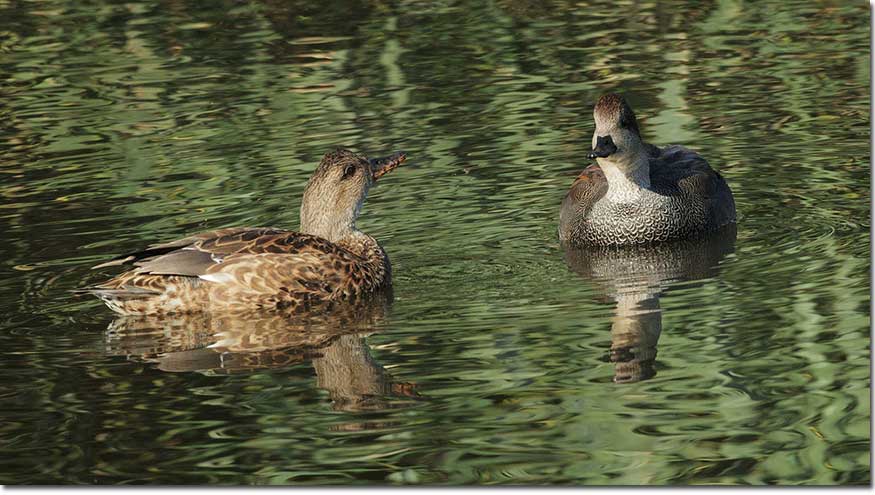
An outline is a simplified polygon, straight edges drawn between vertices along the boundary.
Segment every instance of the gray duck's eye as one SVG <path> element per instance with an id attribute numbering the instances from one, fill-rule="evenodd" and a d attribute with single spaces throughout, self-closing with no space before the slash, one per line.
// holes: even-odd
<path id="1" fill-rule="evenodd" d="M 346 179 L 355 175 L 357 169 L 358 168 L 352 165 L 348 165 L 344 170 L 342 177 L 342 179 Z"/>

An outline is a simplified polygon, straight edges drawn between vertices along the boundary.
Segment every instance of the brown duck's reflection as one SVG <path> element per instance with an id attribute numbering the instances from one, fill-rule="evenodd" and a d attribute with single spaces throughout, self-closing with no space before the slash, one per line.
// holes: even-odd
<path id="1" fill-rule="evenodd" d="M 154 363 L 158 369 L 169 372 L 198 372 L 212 375 L 250 372 L 254 370 L 286 367 L 310 360 L 317 376 L 316 385 L 329 392 L 334 410 L 350 411 L 388 408 L 391 397 L 418 397 L 412 384 L 396 382 L 372 356 L 365 337 L 379 331 L 383 324 L 389 301 L 383 298 L 353 304 L 339 305 L 306 315 L 271 312 L 260 312 L 123 317 L 114 320 L 107 329 L 107 352 L 112 355 L 124 355 L 130 359 Z"/>
<path id="2" fill-rule="evenodd" d="M 716 276 L 722 259 L 734 251 L 736 229 L 734 224 L 706 238 L 651 245 L 620 248 L 564 248 L 565 261 L 573 271 L 595 284 L 608 297 L 616 302 L 611 332 L 610 360 L 614 363 L 614 382 L 621 383 L 635 382 L 655 376 L 655 364 L 658 340 L 662 331 L 662 312 L 658 298 L 668 283 L 680 281 L 693 281 Z"/>

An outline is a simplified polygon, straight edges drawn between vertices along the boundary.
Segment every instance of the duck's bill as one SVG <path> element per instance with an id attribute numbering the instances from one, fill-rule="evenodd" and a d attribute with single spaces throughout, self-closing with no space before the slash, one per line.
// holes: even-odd
<path id="1" fill-rule="evenodd" d="M 596 146 L 588 155 L 589 159 L 604 158 L 609 156 L 616 152 L 618 148 L 617 148 L 612 139 L 611 136 L 597 136 L 597 142 Z"/>
<path id="2" fill-rule="evenodd" d="M 384 175 L 390 172 L 402 164 L 406 159 L 406 154 L 403 152 L 398 152 L 387 157 L 370 159 L 369 160 L 374 181 L 378 179 Z"/>

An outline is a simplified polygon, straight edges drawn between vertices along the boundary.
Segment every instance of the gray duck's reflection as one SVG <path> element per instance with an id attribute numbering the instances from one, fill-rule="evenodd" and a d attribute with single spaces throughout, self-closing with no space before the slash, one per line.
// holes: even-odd
<path id="1" fill-rule="evenodd" d="M 152 363 L 160 370 L 168 372 L 198 372 L 209 375 L 244 373 L 258 370 L 282 368 L 309 361 L 315 370 L 317 386 L 329 392 L 333 409 L 345 411 L 373 410 L 391 407 L 390 400 L 400 398 L 419 398 L 413 384 L 395 381 L 371 355 L 366 338 L 383 327 L 390 297 L 371 297 L 365 301 L 322 308 L 305 315 L 275 312 L 207 313 L 158 316 L 123 316 L 111 322 L 106 333 L 107 354 L 125 356 L 130 360 Z"/>
<path id="2" fill-rule="evenodd" d="M 606 296 L 616 302 L 611 331 L 610 361 L 614 363 L 613 381 L 617 383 L 631 383 L 651 378 L 656 375 L 655 366 L 658 340 L 662 331 L 662 312 L 659 299 L 667 284 L 680 281 L 694 281 L 717 276 L 722 258 L 735 251 L 736 227 L 731 225 L 708 237 L 650 245 L 609 248 L 605 247 L 576 248 L 563 245 L 565 261 L 571 270 L 593 283 Z"/>

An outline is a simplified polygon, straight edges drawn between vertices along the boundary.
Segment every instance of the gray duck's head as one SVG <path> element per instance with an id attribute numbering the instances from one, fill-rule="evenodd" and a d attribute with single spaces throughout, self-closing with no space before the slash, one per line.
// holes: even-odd
<path id="1" fill-rule="evenodd" d="M 590 159 L 601 158 L 606 159 L 611 162 L 617 162 L 621 163 L 631 161 L 639 151 L 643 144 L 635 114 L 625 100 L 617 94 L 607 94 L 600 97 L 594 109 L 593 114 L 596 128 L 592 140 L 592 150 L 589 154 Z"/>
<path id="2" fill-rule="evenodd" d="M 347 150 L 339 149 L 324 155 L 316 170 L 308 181 L 303 197 L 300 216 L 301 222 L 300 230 L 304 233 L 320 236 L 334 243 L 356 232 L 355 223 L 370 188 L 377 179 L 390 172 L 406 160 L 406 153 L 398 152 L 383 158 L 370 159 Z"/>

